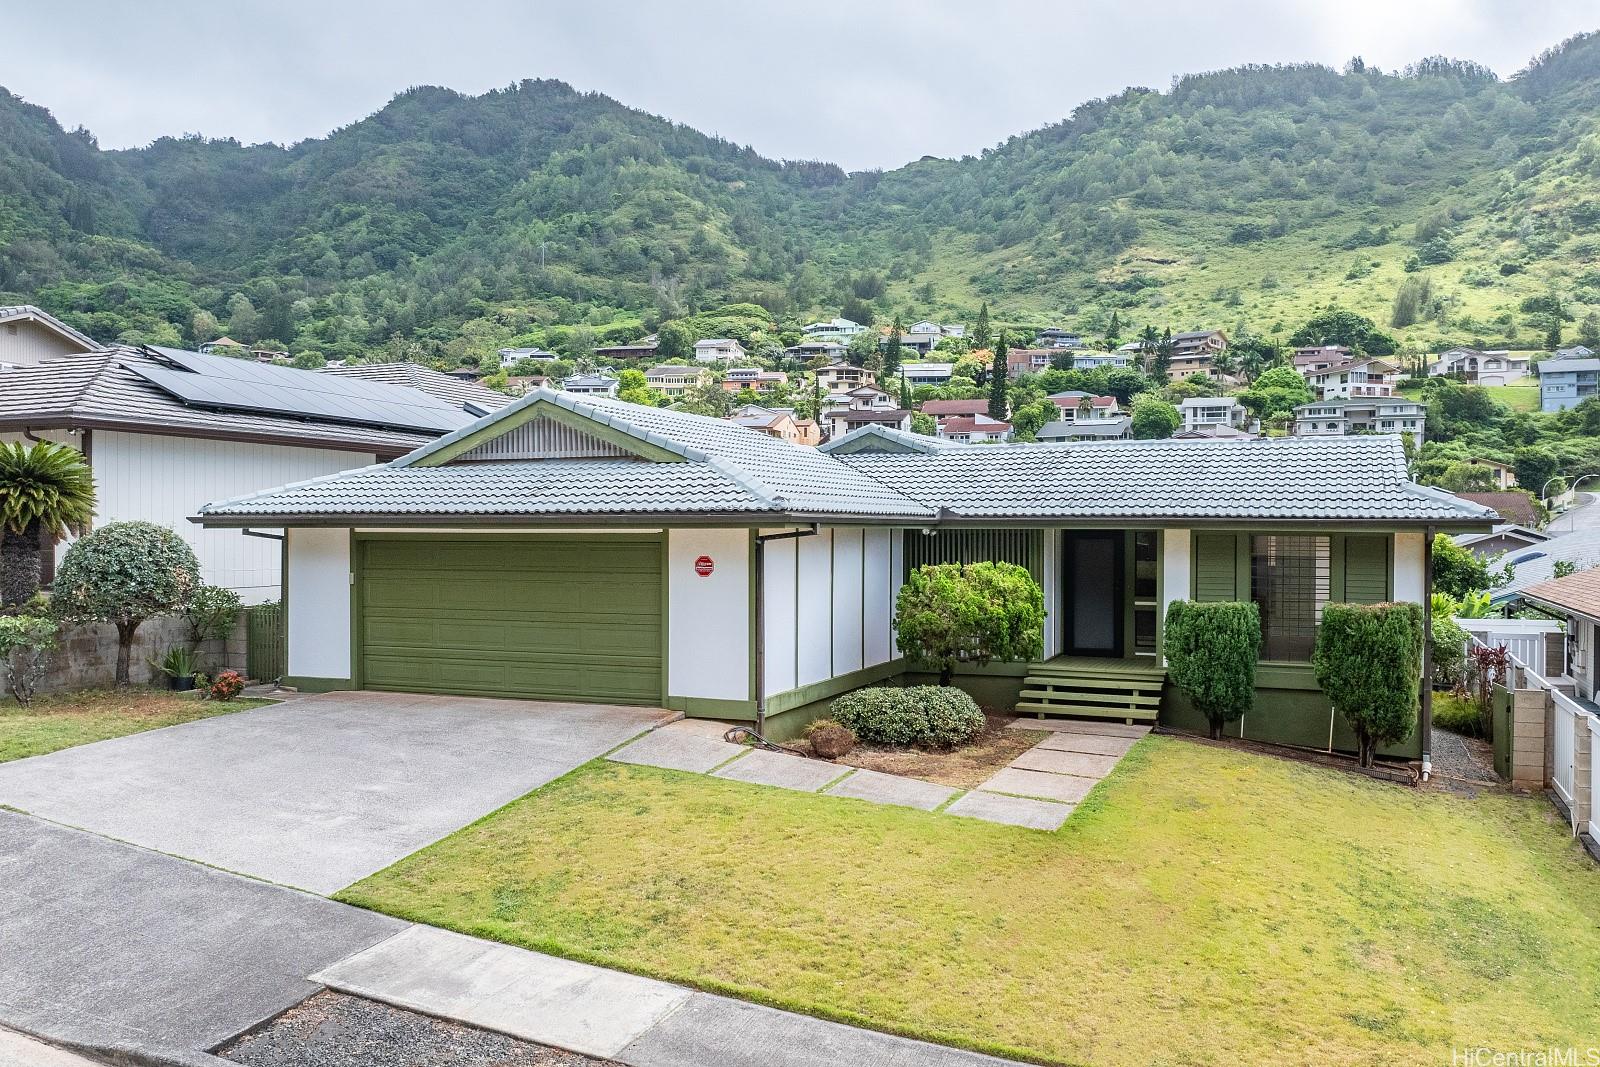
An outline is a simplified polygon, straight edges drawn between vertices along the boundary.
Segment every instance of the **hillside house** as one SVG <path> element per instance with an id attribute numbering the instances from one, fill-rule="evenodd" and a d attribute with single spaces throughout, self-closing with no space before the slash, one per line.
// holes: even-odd
<path id="1" fill-rule="evenodd" d="M 509 369 L 524 361 L 541 362 L 552 362 L 561 358 L 555 353 L 549 352 L 536 347 L 508 347 L 499 349 L 497 353 L 500 367 L 504 369 Z"/>
<path id="2" fill-rule="evenodd" d="M 866 331 L 868 327 L 844 318 L 835 318 L 824 322 L 818 322 L 805 325 L 802 329 L 808 340 L 839 343 L 847 345 L 853 337 Z"/>
<path id="3" fill-rule="evenodd" d="M 1080 440 L 1118 440 L 1132 437 L 1131 415 L 1122 413 L 1116 396 L 1098 396 L 1086 392 L 1073 390 L 1050 395 L 1048 399 L 1059 409 L 1058 418 L 1047 423 L 1037 432 L 1036 439 L 1041 442 L 1052 443 Z"/>
<path id="4" fill-rule="evenodd" d="M 645 372 L 646 381 L 649 387 L 671 398 L 681 397 L 690 389 L 708 383 L 712 377 L 710 370 L 702 366 L 689 366 L 669 364 L 653 366 Z"/>
<path id="5" fill-rule="evenodd" d="M 1503 386 L 1523 379 L 1529 374 L 1531 358 L 1525 354 L 1514 354 L 1506 350 L 1478 350 L 1470 348 L 1454 348 L 1441 353 L 1437 360 L 1428 366 L 1428 377 L 1450 376 L 1472 384 L 1488 386 Z"/>
<path id="6" fill-rule="evenodd" d="M 1115 369 L 1123 369 L 1133 366 L 1138 356 L 1119 350 L 1114 352 L 1076 351 L 1072 353 L 1072 368 L 1087 371 L 1105 367 Z"/>
<path id="7" fill-rule="evenodd" d="M 1571 356 L 1558 359 L 1546 359 L 1534 365 L 1539 378 L 1541 411 L 1548 413 L 1572 408 L 1593 397 L 1600 394 L 1600 358 Z"/>
<path id="8" fill-rule="evenodd" d="M 1193 433 L 1206 431 L 1225 426 L 1244 432 L 1251 420 L 1248 410 L 1233 397 L 1194 397 L 1184 399 L 1178 406 L 1182 421 L 1182 431 Z"/>
<path id="9" fill-rule="evenodd" d="M 793 359 L 807 361 L 819 358 L 825 359 L 832 363 L 844 361 L 848 351 L 845 345 L 830 341 L 808 340 L 784 349 L 785 356 Z"/>
<path id="10" fill-rule="evenodd" d="M 1350 362 L 1355 357 L 1352 349 L 1346 346 L 1334 345 L 1297 347 L 1291 355 L 1291 363 L 1295 370 L 1305 376 L 1314 371 L 1319 371 L 1337 364 Z"/>
<path id="11" fill-rule="evenodd" d="M 713 338 L 696 341 L 694 348 L 694 358 L 699 362 L 724 362 L 741 361 L 748 358 L 748 354 L 739 341 L 729 338 Z"/>
<path id="12" fill-rule="evenodd" d="M 1040 331 L 1033 343 L 1034 347 L 1041 348 L 1072 349 L 1084 347 L 1084 340 L 1080 333 L 1057 327 L 1051 327 Z"/>
<path id="13" fill-rule="evenodd" d="M 1398 367 L 1391 362 L 1373 358 L 1366 358 L 1331 364 L 1317 369 L 1307 368 L 1303 374 L 1317 400 L 1332 400 L 1350 398 L 1393 397 L 1400 376 Z"/>
<path id="14" fill-rule="evenodd" d="M 1202 330 L 1174 334 L 1172 338 L 1172 351 L 1168 374 L 1174 379 L 1180 379 L 1193 374 L 1213 375 L 1212 364 L 1215 357 L 1227 349 L 1226 335 L 1221 330 Z"/>
<path id="15" fill-rule="evenodd" d="M 841 361 L 826 365 L 815 372 L 816 381 L 821 390 L 828 393 L 840 392 L 863 385 L 873 385 L 876 381 L 876 375 L 868 369 L 846 362 Z"/>
<path id="16" fill-rule="evenodd" d="M 722 386 L 725 391 L 736 392 L 749 388 L 759 393 L 765 393 L 788 383 L 788 376 L 785 372 L 768 370 L 755 367 L 736 367 L 728 369 L 725 373 Z"/>
<path id="17" fill-rule="evenodd" d="M 1024 374 L 1040 372 L 1051 368 L 1053 359 L 1061 354 L 1060 350 L 1039 347 L 1037 348 L 1026 348 L 1008 349 L 1006 369 L 1008 378 L 1015 379 Z"/>
<path id="18" fill-rule="evenodd" d="M 656 338 L 652 336 L 633 343 L 619 345 L 601 346 L 594 349 L 594 358 L 604 361 L 642 361 L 656 358 L 659 348 Z"/>
<path id="19" fill-rule="evenodd" d="M 921 412 L 934 418 L 936 425 L 942 426 L 947 420 L 958 417 L 971 417 L 988 414 L 988 400 L 983 398 L 952 400 L 928 400 L 919 407 Z"/>
<path id="20" fill-rule="evenodd" d="M 608 375 L 598 374 L 589 375 L 572 375 L 562 382 L 562 391 L 583 395 L 615 397 L 620 385 L 619 380 Z"/>
<path id="21" fill-rule="evenodd" d="M 940 386 L 948 384 L 952 376 L 954 364 L 947 362 L 919 362 L 915 363 L 903 363 L 899 370 L 900 375 L 908 386 L 915 388 L 919 386 Z"/>
<path id="22" fill-rule="evenodd" d="M 1011 423 L 993 418 L 986 414 L 952 416 L 937 426 L 936 435 L 942 439 L 965 444 L 983 444 L 1004 443 L 1011 439 L 1013 428 Z"/>
<path id="23" fill-rule="evenodd" d="M 1420 447 L 1424 440 L 1426 409 L 1419 403 L 1402 398 L 1349 398 L 1340 400 L 1319 401 L 1296 407 L 1292 433 L 1297 436 L 1343 436 L 1355 434 L 1411 434 L 1415 443 Z"/>

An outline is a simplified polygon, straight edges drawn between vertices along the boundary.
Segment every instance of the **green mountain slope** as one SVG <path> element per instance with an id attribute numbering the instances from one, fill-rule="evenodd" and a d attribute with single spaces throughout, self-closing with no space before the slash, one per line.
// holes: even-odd
<path id="1" fill-rule="evenodd" d="M 835 311 L 851 296 L 869 301 L 878 315 L 970 316 L 985 299 L 1010 323 L 1061 321 L 1095 331 L 1116 311 L 1122 323 L 1239 328 L 1286 336 L 1317 306 L 1334 300 L 1388 324 L 1404 287 L 1397 332 L 1409 349 L 1464 342 L 1539 347 L 1558 318 L 1567 337 L 1600 331 L 1600 111 L 1600 37 L 1588 34 L 1549 52 L 1508 82 L 1471 63 L 1429 59 L 1401 73 L 1305 66 L 1255 67 L 1180 78 L 1167 93 L 1137 89 L 1077 107 L 1068 119 L 963 160 L 927 160 L 890 172 L 849 175 L 829 163 L 784 163 L 554 81 L 532 81 L 474 98 L 434 87 L 408 90 L 370 118 L 289 148 L 169 137 L 137 151 L 101 151 L 86 131 L 64 132 L 43 109 L 0 93 L 0 301 L 36 301 L 100 337 L 195 342 L 215 328 L 339 356 L 386 350 L 462 355 L 519 339 L 627 337 L 655 321 L 733 301 L 759 302 L 780 319 Z"/>

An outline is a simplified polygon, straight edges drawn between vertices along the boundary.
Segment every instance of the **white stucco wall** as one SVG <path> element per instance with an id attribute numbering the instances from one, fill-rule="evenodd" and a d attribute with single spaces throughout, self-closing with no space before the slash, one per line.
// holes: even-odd
<path id="1" fill-rule="evenodd" d="M 287 531 L 288 573 L 287 671 L 290 676 L 335 679 L 351 678 L 350 559 L 350 531 L 346 529 L 294 529 Z M 277 542 L 261 541 L 276 550 Z"/>
<path id="2" fill-rule="evenodd" d="M 1161 569 L 1159 619 L 1165 619 L 1169 605 L 1174 601 L 1187 599 L 1191 596 L 1192 576 L 1192 534 L 1190 529 L 1164 529 L 1161 535 L 1159 555 Z"/>
<path id="3" fill-rule="evenodd" d="M 1425 589 L 1425 554 L 1426 534 L 1421 531 L 1403 531 L 1395 534 L 1393 561 L 1394 570 L 1392 584 L 1394 601 L 1422 603 Z"/>
<path id="4" fill-rule="evenodd" d="M 736 529 L 676 529 L 667 531 L 668 631 L 668 696 L 724 700 L 749 700 L 754 696 L 750 691 L 750 568 L 748 531 Z M 693 564 L 702 555 L 711 556 L 715 566 L 711 576 L 698 576 Z"/>

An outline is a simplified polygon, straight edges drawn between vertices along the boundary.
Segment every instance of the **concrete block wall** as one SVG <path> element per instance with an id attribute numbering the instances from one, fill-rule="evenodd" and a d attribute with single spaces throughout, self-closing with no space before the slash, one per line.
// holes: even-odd
<path id="1" fill-rule="evenodd" d="M 42 693 L 109 687 L 114 684 L 118 634 L 110 623 L 68 627 L 61 635 L 60 645 L 51 668 L 38 689 Z M 172 645 L 188 642 L 187 627 L 180 617 L 165 617 L 146 621 L 136 633 L 130 664 L 130 680 L 135 684 L 164 683 L 166 677 L 151 667 L 148 660 L 162 656 Z M 203 643 L 200 650 L 209 672 L 233 668 L 244 674 L 246 662 L 246 634 L 243 615 L 229 638 Z M 9 688 L 0 676 L 0 697 L 10 696 Z"/>
<path id="2" fill-rule="evenodd" d="M 1547 727 L 1552 711 L 1547 693 L 1542 689 L 1529 689 L 1519 688 L 1513 691 L 1511 757 L 1511 783 L 1514 788 L 1536 791 L 1545 788 L 1550 763 Z"/>

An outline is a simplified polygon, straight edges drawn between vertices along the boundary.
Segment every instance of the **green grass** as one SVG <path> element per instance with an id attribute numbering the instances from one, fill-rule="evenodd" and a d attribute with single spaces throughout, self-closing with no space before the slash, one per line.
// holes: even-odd
<path id="1" fill-rule="evenodd" d="M 196 694 L 180 694 L 164 690 L 133 688 L 125 690 L 88 691 L 39 697 L 26 709 L 9 700 L 0 703 L 0 763 L 162 727 L 275 703 L 269 700 L 239 699 L 229 702 L 201 701 Z"/>
<path id="2" fill-rule="evenodd" d="M 1538 798 L 1419 793 L 1327 769 L 1151 736 L 1052 834 L 630 766 L 594 762 L 340 894 L 341 899 L 410 919 L 845 1021 L 1045 1062 L 1140 1064 L 1343 1062 L 1447 1064 L 1452 1046 L 1518 1048 L 1584 1043 L 1600 1030 L 1600 875 Z"/>

